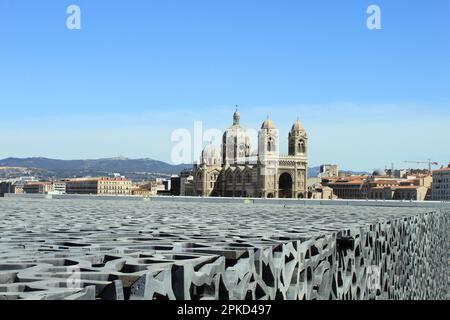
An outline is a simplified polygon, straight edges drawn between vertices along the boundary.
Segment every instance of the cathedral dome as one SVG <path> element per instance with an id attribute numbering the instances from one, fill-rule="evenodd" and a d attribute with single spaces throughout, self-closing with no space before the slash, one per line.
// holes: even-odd
<path id="1" fill-rule="evenodd" d="M 298 120 L 293 124 L 291 131 L 293 132 L 296 131 L 305 131 L 305 129 L 302 123 Z"/>
<path id="2" fill-rule="evenodd" d="M 386 176 L 387 174 L 385 170 L 381 169 L 376 169 L 372 174 L 372 176 Z"/>
<path id="3" fill-rule="evenodd" d="M 221 165 L 222 161 L 220 149 L 215 146 L 211 143 L 210 143 L 203 149 L 201 157 L 201 164 L 212 165 Z"/>
<path id="4" fill-rule="evenodd" d="M 261 129 L 274 129 L 276 128 L 273 122 L 273 121 L 268 118 L 263 122 L 263 123 L 261 127 Z"/>
<path id="5" fill-rule="evenodd" d="M 227 129 L 225 131 L 223 135 L 222 148 L 222 158 L 224 163 L 232 162 L 236 162 L 237 159 L 242 159 L 250 155 L 250 138 L 245 128 L 240 125 L 240 115 L 237 109 L 233 116 L 233 125 Z"/>

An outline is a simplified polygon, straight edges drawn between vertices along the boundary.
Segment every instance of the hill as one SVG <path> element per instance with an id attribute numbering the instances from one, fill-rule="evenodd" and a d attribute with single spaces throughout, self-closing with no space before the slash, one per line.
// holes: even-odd
<path id="1" fill-rule="evenodd" d="M 35 176 L 41 178 L 60 178 L 73 177 L 96 176 L 106 176 L 115 173 L 119 173 L 133 179 L 145 179 L 159 177 L 167 177 L 174 174 L 178 174 L 183 170 L 192 167 L 188 164 L 176 165 L 172 165 L 165 162 L 152 159 L 107 158 L 103 159 L 77 160 L 63 160 L 32 157 L 34 158 L 8 158 L 0 160 L 0 167 L 6 167 L 10 169 L 3 172 L 0 177 L 5 178 L 5 172 L 13 174 L 15 176 L 26 174 Z M 320 166 L 308 168 L 308 177 L 317 177 L 320 171 Z M 359 174 L 359 172 L 346 171 L 349 174 Z"/>
<path id="2" fill-rule="evenodd" d="M 120 173 L 127 176 L 142 175 L 169 176 L 167 175 L 177 174 L 184 169 L 190 167 L 190 165 L 172 165 L 161 161 L 150 159 L 138 159 L 116 158 L 101 159 L 81 160 L 61 160 L 45 158 L 7 158 L 0 160 L 0 167 L 16 167 L 38 169 L 44 172 L 43 174 L 49 177 L 72 177 L 95 176 L 104 176 L 113 173 Z"/>

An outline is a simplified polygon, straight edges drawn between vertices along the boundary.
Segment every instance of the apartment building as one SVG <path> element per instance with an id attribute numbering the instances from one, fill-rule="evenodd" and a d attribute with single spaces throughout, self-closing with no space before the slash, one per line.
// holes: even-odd
<path id="1" fill-rule="evenodd" d="M 438 201 L 450 201 L 450 162 L 448 167 L 433 171 L 432 195 L 432 199 Z"/>
<path id="2" fill-rule="evenodd" d="M 431 187 L 432 177 L 425 175 L 409 176 L 403 179 L 399 179 L 388 175 L 382 170 L 376 170 L 371 176 L 352 176 L 341 178 L 328 178 L 322 180 L 322 185 L 331 188 L 335 196 L 340 199 L 360 199 L 383 200 L 406 200 L 423 201 L 431 199 Z"/>
<path id="3" fill-rule="evenodd" d="M 50 182 L 28 182 L 30 183 L 26 183 L 23 187 L 23 193 L 28 194 L 46 194 L 52 191 L 53 190 L 52 183 Z"/>
<path id="4" fill-rule="evenodd" d="M 81 194 L 104 195 L 132 195 L 132 181 L 125 178 L 119 177 L 100 177 L 98 178 L 87 178 L 71 179 L 66 182 L 66 194 Z"/>

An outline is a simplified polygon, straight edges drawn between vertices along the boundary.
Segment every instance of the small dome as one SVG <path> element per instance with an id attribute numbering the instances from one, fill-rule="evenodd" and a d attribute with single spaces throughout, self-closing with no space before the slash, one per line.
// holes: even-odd
<path id="1" fill-rule="evenodd" d="M 220 149 L 215 146 L 211 143 L 210 143 L 203 149 L 201 157 L 201 162 L 202 164 L 213 165 L 220 165 L 222 161 Z"/>
<path id="2" fill-rule="evenodd" d="M 268 118 L 269 119 L 266 119 L 263 123 L 261 127 L 261 129 L 274 129 L 276 128 L 273 122 L 273 121 Z"/>
<path id="3" fill-rule="evenodd" d="M 291 131 L 305 131 L 305 129 L 302 123 L 298 120 L 293 124 Z"/>
<path id="4" fill-rule="evenodd" d="M 385 170 L 381 169 L 376 169 L 372 174 L 372 176 L 386 176 L 387 174 Z"/>

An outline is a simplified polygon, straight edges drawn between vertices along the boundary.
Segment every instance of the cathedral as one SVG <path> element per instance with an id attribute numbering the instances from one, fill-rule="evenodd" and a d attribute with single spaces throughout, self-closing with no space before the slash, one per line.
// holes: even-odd
<path id="1" fill-rule="evenodd" d="M 307 178 L 307 143 L 308 137 L 304 127 L 298 119 L 293 125 L 288 137 L 288 155 L 280 155 L 278 130 L 272 120 L 268 118 L 263 122 L 258 134 L 258 142 L 257 151 L 252 152 L 250 139 L 245 128 L 240 125 L 240 115 L 237 109 L 233 116 L 233 125 L 224 131 L 221 148 L 215 147 L 212 143 L 206 146 L 202 152 L 200 162 L 193 167 L 193 180 L 191 192 L 193 196 L 216 197 L 245 197 L 278 198 L 305 198 L 307 194 L 306 182 Z"/>

